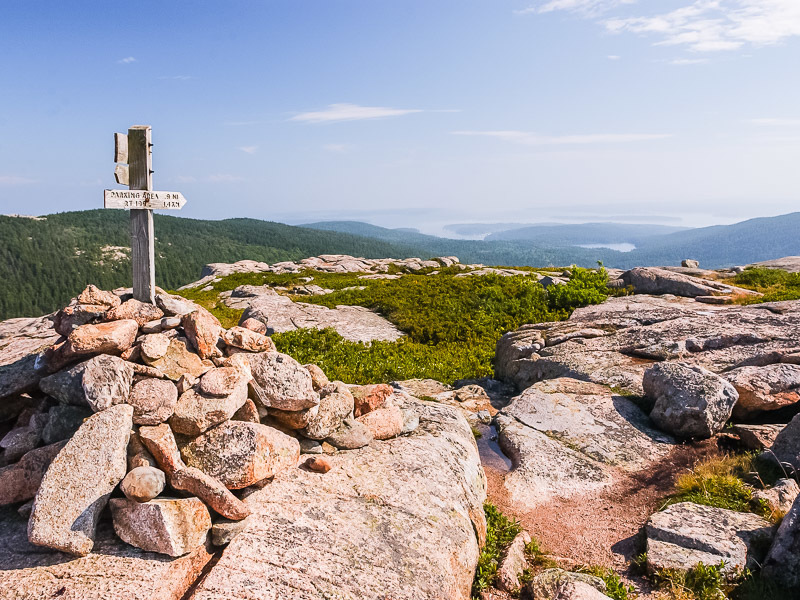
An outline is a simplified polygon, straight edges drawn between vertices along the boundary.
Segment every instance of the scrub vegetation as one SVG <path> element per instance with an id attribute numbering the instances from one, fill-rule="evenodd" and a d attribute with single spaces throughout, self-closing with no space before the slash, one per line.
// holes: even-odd
<path id="1" fill-rule="evenodd" d="M 335 274 L 310 271 L 288 275 L 265 273 L 234 274 L 214 283 L 211 290 L 183 290 L 181 294 L 205 306 L 229 328 L 238 321 L 242 311 L 232 310 L 219 301 L 219 293 L 244 285 L 267 285 L 281 288 L 295 300 L 327 306 L 352 305 L 363 306 L 377 311 L 398 327 L 406 336 L 395 342 L 376 341 L 369 344 L 346 341 L 335 330 L 299 330 L 275 334 L 273 338 L 279 350 L 304 363 L 312 362 L 319 365 L 331 378 L 353 383 L 373 383 L 414 378 L 432 378 L 446 383 L 493 375 L 492 362 L 497 341 L 503 334 L 524 324 L 566 319 L 575 308 L 601 302 L 607 297 L 607 275 L 604 269 L 593 270 L 574 268 L 568 284 L 551 286 L 547 291 L 533 276 L 523 275 L 506 277 L 495 274 L 460 277 L 462 270 L 452 267 L 401 275 L 399 279 L 360 280 L 357 274 Z M 294 286 L 316 284 L 333 292 L 318 296 L 292 295 Z"/>

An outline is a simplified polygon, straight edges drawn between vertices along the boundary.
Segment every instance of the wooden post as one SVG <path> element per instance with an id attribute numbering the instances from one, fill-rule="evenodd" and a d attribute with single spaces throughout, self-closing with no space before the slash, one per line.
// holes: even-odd
<path id="1" fill-rule="evenodd" d="M 154 227 L 153 222 L 153 211 L 149 209 L 131 209 L 130 214 L 132 271 L 133 277 L 133 298 L 143 302 L 155 303 Z M 129 189 L 152 191 L 152 179 L 151 126 L 133 126 L 128 131 L 127 142 L 128 140 Z"/>

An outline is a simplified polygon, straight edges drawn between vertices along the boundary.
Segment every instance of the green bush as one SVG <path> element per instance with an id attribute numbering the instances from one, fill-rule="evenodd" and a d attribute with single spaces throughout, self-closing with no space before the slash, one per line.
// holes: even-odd
<path id="1" fill-rule="evenodd" d="M 510 519 L 504 515 L 492 504 L 488 502 L 483 506 L 487 521 L 487 529 L 486 542 L 480 553 L 472 588 L 473 598 L 479 598 L 482 591 L 492 586 L 495 580 L 500 560 L 503 552 L 514 539 L 523 530 L 518 522 Z"/>
<path id="2" fill-rule="evenodd" d="M 656 584 L 671 595 L 676 600 L 728 600 L 728 593 L 736 587 L 736 582 L 729 579 L 723 574 L 724 562 L 717 565 L 706 565 L 701 562 L 691 570 L 685 571 L 674 569 L 663 569 L 656 572 L 653 577 Z"/>
<path id="3" fill-rule="evenodd" d="M 288 354 L 303 364 L 312 363 L 319 365 L 329 378 L 356 384 L 382 383 L 415 378 L 430 378 L 449 383 L 458 379 L 488 376 L 492 374 L 491 363 L 494 347 L 484 347 L 455 342 L 427 345 L 404 339 L 395 342 L 377 341 L 367 344 L 345 340 L 333 329 L 318 330 L 303 329 L 273 335 L 278 351 Z"/>
<path id="4" fill-rule="evenodd" d="M 765 295 L 760 298 L 743 298 L 742 303 L 754 303 L 800 299 L 800 273 L 791 273 L 776 269 L 752 268 L 746 270 L 739 274 L 733 279 L 733 283 L 738 286 L 760 292 Z"/>
<path id="5" fill-rule="evenodd" d="M 667 505 L 683 502 L 688 502 L 742 512 L 752 512 L 775 521 L 780 519 L 783 515 L 774 515 L 765 503 L 754 501 L 752 488 L 741 477 L 751 473 L 757 473 L 763 484 L 774 483 L 773 473 L 763 468 L 764 464 L 751 453 L 709 458 L 698 463 L 687 473 L 681 474 L 676 478 L 674 495 L 668 500 Z"/>
<path id="6" fill-rule="evenodd" d="M 493 375 L 492 361 L 497 342 L 502 335 L 524 324 L 564 319 L 576 308 L 603 301 L 607 296 L 607 272 L 575 268 L 570 283 L 546 290 L 531 276 L 506 277 L 493 275 L 459 277 L 460 268 L 441 268 L 437 274 L 424 274 L 429 270 L 404 274 L 398 279 L 364 280 L 354 273 L 321 273 L 308 270 L 297 274 L 247 273 L 232 274 L 214 283 L 212 290 L 186 289 L 180 293 L 209 309 L 227 328 L 234 324 L 242 313 L 219 303 L 219 293 L 244 285 L 280 286 L 290 292 L 294 286 L 310 283 L 335 291 L 321 296 L 290 296 L 295 300 L 334 308 L 339 305 L 363 306 L 378 311 L 407 335 L 396 342 L 377 341 L 368 344 L 346 341 L 336 331 L 300 330 L 273 335 L 278 349 L 301 362 L 318 364 L 329 377 L 351 383 L 373 383 L 414 378 L 431 378 L 445 382 Z"/>
<path id="7" fill-rule="evenodd" d="M 610 568 L 598 566 L 589 566 L 578 569 L 578 571 L 592 575 L 601 578 L 606 584 L 606 590 L 605 594 L 613 600 L 634 600 L 637 596 L 636 592 L 634 587 L 624 583 L 617 572 Z"/>
<path id="8" fill-rule="evenodd" d="M 609 295 L 607 284 L 608 278 L 606 270 L 602 267 L 598 270 L 591 270 L 572 267 L 572 276 L 567 285 L 556 285 L 549 287 L 547 295 L 548 308 L 552 311 L 560 311 L 565 319 L 574 309 L 592 304 L 602 303 Z"/>

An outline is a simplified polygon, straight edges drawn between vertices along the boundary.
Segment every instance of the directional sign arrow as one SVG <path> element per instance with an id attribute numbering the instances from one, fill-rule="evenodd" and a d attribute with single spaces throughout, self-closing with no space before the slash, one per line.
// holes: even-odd
<path id="1" fill-rule="evenodd" d="M 184 196 L 179 192 L 134 190 L 104 190 L 104 207 L 116 209 L 170 209 L 177 210 L 181 209 L 186 202 Z"/>

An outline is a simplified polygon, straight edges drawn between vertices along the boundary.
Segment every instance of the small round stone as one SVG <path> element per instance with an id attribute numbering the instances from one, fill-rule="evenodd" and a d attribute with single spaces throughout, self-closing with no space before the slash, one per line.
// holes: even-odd
<path id="1" fill-rule="evenodd" d="M 321 473 L 326 473 L 332 469 L 332 465 L 330 459 L 324 456 L 315 456 L 308 459 L 306 463 L 307 467 L 312 470 Z"/>
<path id="2" fill-rule="evenodd" d="M 164 472 L 154 467 L 141 466 L 135 468 L 129 472 L 121 482 L 120 487 L 122 491 L 128 499 L 138 502 L 147 502 L 158 496 L 164 489 L 166 484 Z"/>

